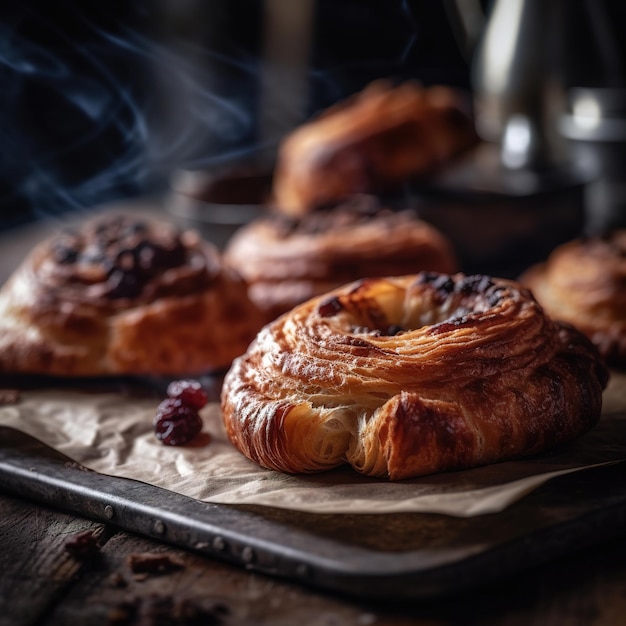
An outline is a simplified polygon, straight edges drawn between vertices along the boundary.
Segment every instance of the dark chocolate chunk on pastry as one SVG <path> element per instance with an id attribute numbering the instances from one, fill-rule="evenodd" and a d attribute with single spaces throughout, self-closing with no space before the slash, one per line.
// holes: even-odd
<path id="1" fill-rule="evenodd" d="M 514 282 L 480 276 L 422 273 L 413 276 L 373 279 L 351 284 L 305 303 L 263 328 L 244 356 L 238 357 L 226 376 L 222 393 L 223 418 L 230 440 L 245 455 L 264 467 L 291 473 L 317 472 L 348 463 L 360 473 L 397 480 L 447 470 L 460 469 L 535 454 L 577 437 L 595 425 L 600 416 L 602 395 L 609 374 L 594 345 L 575 328 L 549 319 L 527 290 Z"/>
<path id="2" fill-rule="evenodd" d="M 520 277 L 521 282 L 530 288 L 539 302 L 552 317 L 571 323 L 588 336 L 598 348 L 608 363 L 615 366 L 626 367 L 626 230 L 616 230 L 605 235 L 582 238 L 563 244 L 555 249 L 544 263 L 533 266 Z"/>
<path id="3" fill-rule="evenodd" d="M 225 251 L 225 261 L 244 277 L 250 288 L 250 296 L 258 307 L 266 312 L 269 321 L 310 298 L 358 279 L 368 277 L 410 274 L 423 270 L 451 273 L 457 270 L 457 262 L 452 246 L 444 235 L 409 210 L 396 212 L 382 207 L 374 197 L 358 196 L 328 211 L 317 212 L 296 218 L 279 215 L 270 215 L 253 221 L 235 233 Z"/>
<path id="4" fill-rule="evenodd" d="M 192 231 L 181 231 L 165 221 L 141 219 L 128 215 L 106 214 L 68 230 L 60 232 L 35 247 L 0 290 L 0 372 L 66 376 L 145 375 L 159 376 L 197 374 L 228 367 L 234 357 L 242 353 L 259 328 L 259 313 L 248 298 L 246 285 L 235 272 L 224 267 L 218 251 Z"/>

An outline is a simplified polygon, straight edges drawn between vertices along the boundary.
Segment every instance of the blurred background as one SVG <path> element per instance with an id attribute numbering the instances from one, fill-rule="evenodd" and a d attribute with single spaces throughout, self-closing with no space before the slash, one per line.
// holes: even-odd
<path id="1" fill-rule="evenodd" d="M 376 78 L 417 79 L 426 85 L 447 84 L 472 93 L 484 116 L 481 136 L 496 143 L 513 138 L 504 151 L 510 167 L 533 165 L 528 146 L 552 157 L 545 140 L 546 92 L 559 108 L 547 122 L 560 137 L 587 147 L 589 138 L 614 152 L 619 138 L 626 142 L 626 102 L 623 66 L 626 61 L 626 5 L 622 0 L 503 0 L 497 1 L 459 0 L 137 0 L 122 2 L 41 1 L 5 2 L 0 9 L 0 224 L 2 228 L 73 210 L 86 210 L 105 202 L 167 191 L 176 172 L 209 170 L 257 160 L 270 164 L 282 137 L 313 114 L 359 90 Z M 609 100 L 583 98 L 583 117 L 577 116 L 575 97 L 597 88 L 616 90 Z M 499 34 L 477 72 L 487 24 L 498 23 Z M 589 116 L 610 116 L 610 128 L 589 127 Z M 525 131 L 531 138 L 521 156 L 516 151 Z"/>
<path id="2" fill-rule="evenodd" d="M 0 127 L 3 131 L 0 155 L 0 205 L 2 225 L 163 189 L 174 170 L 218 167 L 259 156 L 270 158 L 281 136 L 318 110 L 362 88 L 368 82 L 380 76 L 417 77 L 428 83 L 444 82 L 469 87 L 468 64 L 452 33 L 444 3 L 361 0 L 134 0 L 130 2 L 15 2 L 3 3 L 0 27 Z"/>

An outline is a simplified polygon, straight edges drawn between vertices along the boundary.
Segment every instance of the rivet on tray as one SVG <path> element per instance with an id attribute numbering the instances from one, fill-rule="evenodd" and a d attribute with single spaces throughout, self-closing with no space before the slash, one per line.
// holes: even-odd
<path id="1" fill-rule="evenodd" d="M 216 536 L 212 541 L 212 546 L 215 550 L 220 551 L 225 551 L 227 547 L 227 545 L 223 538 L 219 536 Z"/>
<path id="2" fill-rule="evenodd" d="M 250 563 L 254 562 L 255 558 L 255 554 L 253 549 L 249 546 L 245 546 L 242 550 L 241 555 L 242 560 L 246 563 Z"/>
<path id="3" fill-rule="evenodd" d="M 156 520 L 154 523 L 153 528 L 154 532 L 159 535 L 163 535 L 165 532 L 166 528 L 164 522 L 160 520 Z"/>
<path id="4" fill-rule="evenodd" d="M 308 577 L 310 574 L 310 569 L 308 565 L 303 563 L 296 565 L 296 567 L 295 572 L 297 576 L 302 577 Z"/>
<path id="5" fill-rule="evenodd" d="M 104 514 L 107 519 L 112 519 L 114 516 L 114 510 L 112 506 L 107 504 L 104 508 Z"/>

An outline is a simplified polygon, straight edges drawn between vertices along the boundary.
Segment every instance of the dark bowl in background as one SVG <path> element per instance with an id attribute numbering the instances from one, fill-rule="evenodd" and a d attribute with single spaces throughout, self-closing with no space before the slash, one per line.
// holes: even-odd
<path id="1" fill-rule="evenodd" d="M 166 210 L 180 223 L 196 229 L 209 241 L 213 243 L 220 249 L 224 248 L 231 237 L 239 228 L 268 212 L 267 207 L 271 191 L 272 171 L 269 166 L 253 164 L 242 164 L 235 166 L 210 170 L 180 170 L 172 176 L 170 192 L 165 203 Z"/>
<path id="2" fill-rule="evenodd" d="M 449 237 L 457 253 L 462 270 L 467 273 L 484 273 L 514 279 L 530 265 L 544 260 L 556 246 L 581 235 L 585 228 L 585 191 L 588 179 L 576 166 L 569 164 L 536 170 L 528 169 L 507 169 L 501 165 L 497 145 L 484 144 L 430 182 L 412 189 L 419 215 Z"/>

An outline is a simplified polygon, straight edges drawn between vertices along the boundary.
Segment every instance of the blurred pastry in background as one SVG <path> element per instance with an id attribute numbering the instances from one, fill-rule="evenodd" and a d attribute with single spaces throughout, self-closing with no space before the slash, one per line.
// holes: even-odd
<path id="1" fill-rule="evenodd" d="M 249 300 L 245 283 L 235 272 L 225 267 L 216 248 L 206 242 L 194 231 L 180 231 L 168 222 L 107 213 L 57 233 L 34 248 L 0 290 L 0 373 L 62 376 L 99 376 L 118 375 L 177 376 L 201 374 L 228 367 L 234 357 L 243 352 L 259 328 L 259 312 Z"/>
<path id="2" fill-rule="evenodd" d="M 395 212 L 383 207 L 373 196 L 355 196 L 351 200 L 326 211 L 318 211 L 298 218 L 276 214 L 260 218 L 243 227 L 233 236 L 224 252 L 225 262 L 242 275 L 249 285 L 250 296 L 256 306 L 265 312 L 269 321 L 309 298 L 361 278 L 408 274 L 423 270 L 451 273 L 457 270 L 456 257 L 452 246 L 444 235 L 409 210 Z"/>
<path id="3" fill-rule="evenodd" d="M 619 229 L 602 236 L 585 237 L 568 242 L 556 248 L 544 263 L 534 265 L 520 277 L 521 282 L 530 288 L 537 300 L 553 318 L 569 322 L 587 335 L 597 347 L 609 364 L 623 367 L 626 363 L 626 230 Z"/>
<path id="4" fill-rule="evenodd" d="M 354 96 L 328 109 L 318 117 L 298 128 L 285 138 L 279 148 L 273 182 L 273 202 L 277 211 L 292 215 L 301 215 L 356 193 L 379 193 L 391 190 L 408 180 L 429 174 L 475 143 L 477 139 L 472 118 L 461 92 L 445 86 L 423 87 L 417 83 L 407 82 L 396 86 L 384 81 L 376 81 Z"/>

